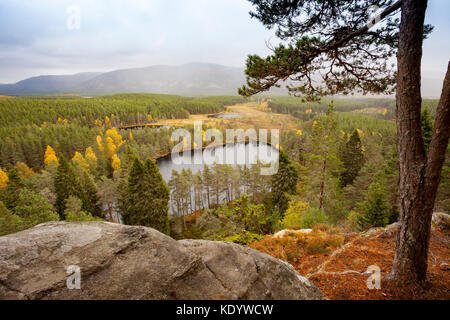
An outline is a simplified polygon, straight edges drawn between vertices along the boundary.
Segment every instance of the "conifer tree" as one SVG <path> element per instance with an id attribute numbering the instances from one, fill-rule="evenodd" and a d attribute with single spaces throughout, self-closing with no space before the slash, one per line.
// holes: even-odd
<path id="1" fill-rule="evenodd" d="M 58 213 L 63 220 L 64 216 L 64 212 L 66 208 L 66 204 L 65 200 L 70 196 L 75 196 L 81 199 L 83 204 L 83 210 L 89 211 L 89 204 L 86 196 L 79 179 L 72 165 L 62 156 L 59 161 L 59 163 L 54 181 L 54 187 L 56 196 L 55 207 Z"/>
<path id="2" fill-rule="evenodd" d="M 18 216 L 22 219 L 23 223 L 22 225 L 23 229 L 30 228 L 38 224 L 51 221 L 58 221 L 60 216 L 51 210 L 51 206 L 46 198 L 39 194 L 27 188 L 23 188 L 19 194 L 18 194 L 16 207 L 12 210 L 14 214 Z"/>
<path id="3" fill-rule="evenodd" d="M 429 111 L 427 106 L 425 106 L 425 107 L 422 111 L 421 115 L 421 119 L 422 133 L 425 151 L 428 152 L 429 146 L 432 139 L 433 129 L 433 125 L 431 120 L 430 117 Z"/>
<path id="4" fill-rule="evenodd" d="M 358 218 L 358 223 L 361 229 L 363 230 L 374 227 L 384 227 L 389 221 L 389 209 L 390 209 L 385 190 L 384 186 L 377 182 L 373 182 L 369 188 L 369 192 L 366 199 L 360 206 L 360 210 L 362 213 Z"/>
<path id="5" fill-rule="evenodd" d="M 178 172 L 178 171 L 173 169 L 171 174 L 171 178 L 168 183 L 168 185 L 171 191 L 171 198 L 172 202 L 174 205 L 173 209 L 177 208 L 175 212 L 179 214 L 177 215 L 182 215 L 182 198 L 180 192 L 180 176 Z"/>
<path id="6" fill-rule="evenodd" d="M 170 192 L 162 178 L 156 165 L 151 159 L 147 160 L 145 164 L 136 157 L 129 172 L 128 182 L 126 190 L 122 196 L 120 206 L 124 223 L 130 225 L 140 225 L 154 228 L 167 234 L 169 233 L 168 208 L 168 203 L 170 196 Z"/>
<path id="7" fill-rule="evenodd" d="M 170 198 L 170 191 L 162 177 L 156 164 L 152 159 L 148 158 L 145 164 L 146 170 L 149 177 L 150 186 L 152 187 L 152 191 L 151 195 L 153 199 L 154 204 L 151 209 L 153 210 L 151 225 L 154 228 L 164 233 L 169 234 L 170 232 L 169 226 L 168 211 L 169 207 L 168 205 Z"/>
<path id="8" fill-rule="evenodd" d="M 15 169 L 10 169 L 8 172 L 8 182 L 3 195 L 3 201 L 7 208 L 11 210 L 17 205 L 18 197 L 21 191 L 24 187 L 24 185 L 18 174 L 17 170 Z"/>
<path id="9" fill-rule="evenodd" d="M 358 131 L 355 129 L 349 139 L 345 144 L 342 151 L 340 153 L 340 160 L 342 161 L 344 169 L 341 176 L 341 182 L 342 188 L 349 184 L 352 184 L 355 179 L 358 175 L 363 165 L 364 159 L 364 155 L 362 149 L 361 140 Z"/>
<path id="10" fill-rule="evenodd" d="M 207 197 L 208 207 L 211 207 L 211 196 L 213 185 L 213 181 L 214 179 L 211 171 L 207 165 L 204 165 L 203 172 L 203 179 L 204 185 L 206 189 L 206 193 Z"/>
<path id="11" fill-rule="evenodd" d="M 339 184 L 339 179 L 342 168 L 341 162 L 338 158 L 338 144 L 337 121 L 335 116 L 333 103 L 331 103 L 325 115 L 317 117 L 313 122 L 311 140 L 309 144 L 309 148 L 312 152 L 306 154 L 307 159 L 306 174 L 305 178 L 303 178 L 304 196 L 310 204 L 325 213 L 332 223 L 336 223 L 343 218 L 345 214 L 345 210 L 342 206 L 342 196 Z"/>
<path id="12" fill-rule="evenodd" d="M 102 210 L 100 206 L 100 200 L 98 194 L 98 190 L 91 175 L 85 170 L 83 170 L 81 182 L 88 202 L 89 204 L 89 213 L 90 213 L 94 216 L 99 217 L 103 217 Z"/>
<path id="13" fill-rule="evenodd" d="M 6 207 L 2 201 L 0 201 L 0 236 L 1 236 L 17 232 L 23 229 L 22 224 L 23 226 L 23 222 L 22 219 L 18 216 L 14 214 L 9 210 Z"/>
<path id="14" fill-rule="evenodd" d="M 279 169 L 277 173 L 272 176 L 272 203 L 273 207 L 277 209 L 280 214 L 284 214 L 284 213 L 288 207 L 288 202 L 289 200 L 287 196 L 289 194 L 294 195 L 296 192 L 296 188 L 298 177 L 298 173 L 297 169 L 293 166 L 287 156 L 284 152 L 280 150 L 279 155 Z"/>

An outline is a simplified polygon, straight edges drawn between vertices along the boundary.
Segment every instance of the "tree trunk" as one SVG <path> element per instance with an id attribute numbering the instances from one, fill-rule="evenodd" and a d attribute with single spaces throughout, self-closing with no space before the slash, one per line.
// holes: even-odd
<path id="1" fill-rule="evenodd" d="M 323 205 L 324 193 L 325 184 L 326 174 L 326 168 L 327 166 L 326 161 L 327 157 L 327 153 L 326 153 L 324 158 L 322 170 L 322 180 L 320 186 L 320 191 L 319 206 L 319 210 L 322 210 Z"/>
<path id="2" fill-rule="evenodd" d="M 428 158 L 425 153 L 421 127 L 421 63 L 424 21 L 427 1 L 421 0 L 403 0 L 402 5 L 398 55 L 398 72 L 396 97 L 397 109 L 397 140 L 399 159 L 399 184 L 400 210 L 399 221 L 401 225 L 397 237 L 394 261 L 390 278 L 404 284 L 421 283 L 426 279 L 427 263 L 432 213 L 441 171 L 445 156 L 445 150 L 448 144 L 449 130 L 449 74 L 447 73 L 442 95 L 437 112 L 436 122 Z"/>

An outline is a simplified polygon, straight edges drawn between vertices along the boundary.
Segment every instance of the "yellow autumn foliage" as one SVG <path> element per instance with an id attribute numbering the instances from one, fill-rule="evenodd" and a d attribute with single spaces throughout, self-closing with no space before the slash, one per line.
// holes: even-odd
<path id="1" fill-rule="evenodd" d="M 114 171 L 113 173 L 114 175 L 120 170 L 121 166 L 121 161 L 119 157 L 115 154 L 112 157 L 111 165 Z"/>
<path id="2" fill-rule="evenodd" d="M 67 119 L 63 119 L 59 117 L 58 117 L 57 121 L 59 125 L 60 124 L 66 125 L 68 124 L 68 120 Z"/>
<path id="3" fill-rule="evenodd" d="M 9 180 L 7 175 L 5 171 L 3 171 L 0 167 L 0 190 L 3 190 L 6 186 L 8 182 L 8 180 Z"/>
<path id="4" fill-rule="evenodd" d="M 111 127 L 111 121 L 109 117 L 107 116 L 105 116 L 105 123 L 107 127 Z"/>
<path id="5" fill-rule="evenodd" d="M 92 148 L 91 147 L 87 147 L 85 151 L 85 159 L 86 161 L 89 165 L 91 171 L 95 169 L 97 166 L 97 157 Z"/>
<path id="6" fill-rule="evenodd" d="M 102 121 L 101 120 L 97 120 L 96 118 L 95 123 L 96 125 L 100 127 L 103 127 Z"/>
<path id="7" fill-rule="evenodd" d="M 113 156 L 118 148 L 125 142 L 120 134 L 118 133 L 116 128 L 112 128 L 107 130 L 106 131 L 104 140 L 101 136 L 97 136 L 96 139 L 99 150 L 103 152 L 105 158 L 108 159 L 112 159 Z"/>
<path id="8" fill-rule="evenodd" d="M 88 171 L 90 171 L 90 167 L 89 164 L 83 156 L 83 155 L 78 152 L 75 152 L 75 154 L 73 158 L 72 157 L 72 162 L 76 165 L 77 165 L 87 170 Z"/>
<path id="9" fill-rule="evenodd" d="M 44 157 L 44 163 L 46 167 L 50 166 L 54 161 L 57 165 L 59 163 L 58 159 L 53 148 L 52 147 L 48 145 L 45 152 Z"/>
<path id="10" fill-rule="evenodd" d="M 96 140 L 99 150 L 103 152 L 104 151 L 104 147 L 102 141 L 102 137 L 100 136 L 98 136 L 97 135 Z"/>
<path id="11" fill-rule="evenodd" d="M 106 130 L 105 135 L 113 140 L 113 142 L 117 148 L 121 146 L 124 142 L 122 136 L 118 133 L 116 128 Z"/>
<path id="12" fill-rule="evenodd" d="M 358 129 L 356 129 L 360 137 L 363 137 L 364 136 L 364 132 L 362 130 Z"/>
<path id="13" fill-rule="evenodd" d="M 109 136 L 107 136 L 105 140 L 104 153 L 106 158 L 108 159 L 112 159 L 112 158 L 115 153 L 117 149 L 117 147 L 114 143 L 113 138 L 112 138 Z"/>

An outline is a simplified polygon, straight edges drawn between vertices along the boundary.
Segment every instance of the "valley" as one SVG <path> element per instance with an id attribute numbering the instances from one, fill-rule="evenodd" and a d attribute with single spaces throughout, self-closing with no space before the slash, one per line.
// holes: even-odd
<path id="1" fill-rule="evenodd" d="M 347 268 L 362 275 L 366 266 L 358 257 L 343 265 L 338 274 L 323 272 L 326 261 L 371 230 L 395 223 L 398 217 L 398 176 L 395 123 L 392 119 L 395 104 L 389 99 L 326 98 L 319 102 L 303 103 L 292 97 L 273 96 L 248 98 L 233 96 L 189 97 L 154 94 L 120 94 L 88 98 L 75 95 L 14 97 L 0 100 L 0 133 L 4 140 L 0 147 L 0 234 L 4 235 L 27 229 L 42 222 L 55 221 L 77 222 L 102 221 L 152 227 L 178 240 L 195 239 L 231 242 L 248 246 L 290 263 L 302 274 L 306 275 L 331 298 L 375 299 L 407 297 L 407 293 L 388 290 L 381 296 L 362 290 L 359 281 L 351 284 L 359 288 L 358 295 L 353 295 L 342 286 L 339 290 L 329 287 L 330 280 L 339 282 Z M 225 140 L 216 140 L 215 136 L 225 138 L 228 129 L 243 130 L 279 130 L 276 143 L 271 140 L 276 137 L 269 134 L 267 146 L 246 140 L 225 145 Z M 448 212 L 448 177 L 444 175 L 439 188 L 435 211 Z M 199 154 L 200 164 L 179 164 L 170 154 L 178 144 L 193 159 Z M 381 263 L 368 247 L 380 246 L 361 242 L 349 255 L 366 256 L 377 264 Z M 444 245 L 448 236 L 445 230 L 437 245 L 439 264 L 446 263 Z M 437 104 L 435 100 L 424 100 L 424 117 L 434 117 Z M 260 157 L 260 161 L 220 162 L 222 152 L 228 160 L 270 154 L 269 158 Z M 444 298 L 442 283 L 432 285 L 440 293 L 417 295 L 423 298 Z M 298 237 L 289 234 L 290 230 L 314 230 L 310 234 Z M 379 254 L 391 260 L 389 249 L 382 247 Z M 216 148 L 199 150 L 199 146 L 206 147 L 212 140 Z M 279 239 L 273 236 L 281 230 L 288 235 Z M 269 175 L 261 174 L 271 167 L 278 169 Z M 187 136 L 173 135 L 181 128 Z M 196 134 L 201 138 L 200 144 L 195 143 Z M 448 159 L 443 170 L 448 171 Z M 441 276 L 440 264 L 436 272 Z M 227 158 L 231 150 L 234 157 Z M 354 276 L 352 282 L 362 277 Z"/>

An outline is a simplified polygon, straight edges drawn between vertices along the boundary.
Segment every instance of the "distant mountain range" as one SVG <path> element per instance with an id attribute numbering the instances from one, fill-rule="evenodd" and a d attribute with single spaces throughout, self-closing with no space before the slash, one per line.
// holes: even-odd
<path id="1" fill-rule="evenodd" d="M 97 95 L 119 93 L 153 93 L 187 95 L 237 95 L 237 89 L 245 83 L 244 68 L 230 67 L 216 64 L 202 63 L 190 63 L 177 66 L 159 65 L 141 68 L 123 69 L 103 73 L 93 72 L 80 73 L 72 75 L 46 75 L 28 78 L 13 84 L 0 84 L 0 95 L 31 95 L 66 94 Z M 442 80 L 429 78 L 422 81 L 422 92 L 425 97 L 439 97 L 442 86 Z M 288 90 L 275 88 L 269 91 L 273 94 L 286 94 Z"/>
<path id="2" fill-rule="evenodd" d="M 68 94 L 73 93 L 89 95 L 134 92 L 193 95 L 237 94 L 237 88 L 242 86 L 245 81 L 244 68 L 229 67 L 215 64 L 199 63 L 190 63 L 178 66 L 159 65 L 141 68 L 125 69 L 102 73 L 80 73 L 72 75 L 48 75 L 33 77 L 20 81 L 15 84 L 0 84 L 0 94 L 9 95 L 61 94 Z"/>

